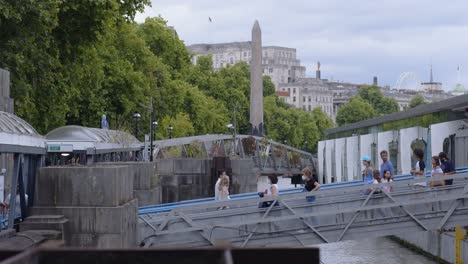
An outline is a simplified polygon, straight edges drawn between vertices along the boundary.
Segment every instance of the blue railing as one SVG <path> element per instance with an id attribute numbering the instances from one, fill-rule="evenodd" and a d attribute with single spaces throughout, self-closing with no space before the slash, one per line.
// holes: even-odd
<path id="1" fill-rule="evenodd" d="M 190 206 L 195 204 L 200 205 L 214 203 L 219 202 L 214 200 L 214 197 L 210 197 L 208 198 L 203 198 L 163 204 L 147 206 L 140 207 L 138 213 L 140 215 L 151 213 L 163 212 L 170 211 L 177 208 L 182 207 Z M 343 182 L 324 184 L 323 183 L 320 189 L 323 190 L 327 190 L 343 188 L 347 187 L 360 186 L 364 185 L 364 182 L 361 180 L 355 180 L 353 181 Z M 247 193 L 231 195 L 231 199 L 238 200 L 243 200 L 258 197 L 257 192 Z M 288 194 L 299 193 L 303 191 L 303 187 L 299 187 L 297 188 L 291 188 L 279 190 L 280 195 L 284 194 Z M 397 175 L 394 177 L 394 181 L 401 181 L 410 180 L 414 179 L 414 175 L 410 174 L 404 174 L 402 175 Z M 457 173 L 463 173 L 468 172 L 468 167 L 461 168 L 456 168 Z M 431 177 L 430 170 L 424 175 L 427 177 Z"/>

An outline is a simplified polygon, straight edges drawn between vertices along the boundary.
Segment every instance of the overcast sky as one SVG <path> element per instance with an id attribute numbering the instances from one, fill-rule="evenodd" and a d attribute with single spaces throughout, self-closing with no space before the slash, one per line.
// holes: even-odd
<path id="1" fill-rule="evenodd" d="M 297 49 L 297 57 L 307 68 L 307 76 L 315 76 L 316 61 L 321 61 L 322 78 L 359 83 L 372 83 L 372 76 L 379 76 L 379 84 L 394 86 L 402 72 L 414 72 L 420 81 L 429 81 L 429 66 L 432 60 L 435 81 L 442 82 L 445 90 L 451 90 L 457 82 L 457 65 L 461 67 L 461 83 L 466 86 L 468 67 L 468 0 L 435 1 L 423 0 L 395 0 L 387 1 L 369 0 L 309 0 L 267 1 L 239 0 L 235 1 L 205 0 L 152 0 L 152 7 L 147 7 L 144 13 L 137 16 L 138 23 L 144 21 L 145 17 L 161 15 L 170 25 L 175 27 L 180 37 L 187 45 L 201 43 L 218 43 L 250 40 L 252 26 L 256 18 L 259 22 L 262 32 L 263 46 L 283 46 Z M 405 86 L 414 86 L 414 82 L 408 81 Z"/>

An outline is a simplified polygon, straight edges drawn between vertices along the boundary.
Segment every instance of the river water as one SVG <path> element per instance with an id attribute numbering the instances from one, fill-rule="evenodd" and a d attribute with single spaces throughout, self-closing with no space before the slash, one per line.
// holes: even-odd
<path id="1" fill-rule="evenodd" d="M 336 264 L 341 263 L 345 264 L 370 263 L 386 264 L 395 263 L 421 264 L 438 263 L 409 249 L 386 237 L 382 237 L 380 238 L 367 239 L 356 241 L 346 241 L 335 243 L 323 244 L 317 245 L 320 249 L 320 259 L 322 264 Z"/>

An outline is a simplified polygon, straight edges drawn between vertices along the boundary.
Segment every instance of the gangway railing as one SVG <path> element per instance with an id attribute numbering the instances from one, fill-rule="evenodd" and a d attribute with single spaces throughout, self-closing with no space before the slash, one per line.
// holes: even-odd
<path id="1" fill-rule="evenodd" d="M 143 215 L 151 213 L 161 212 L 165 212 L 170 211 L 177 208 L 187 206 L 191 206 L 197 204 L 211 203 L 218 202 L 212 197 L 197 199 L 154 205 L 140 207 L 138 211 L 138 215 Z M 361 186 L 365 185 L 361 179 L 352 181 L 324 184 L 321 186 L 320 190 L 328 190 L 344 188 L 351 187 Z M 251 192 L 249 193 L 235 194 L 230 196 L 232 200 L 240 200 L 244 199 L 257 198 L 258 196 L 256 192 Z M 280 195 L 299 193 L 302 192 L 303 188 L 302 186 L 297 188 L 290 188 L 278 190 Z M 396 182 L 412 180 L 416 177 L 411 174 L 403 174 L 401 175 L 396 175 L 393 180 Z M 456 173 L 463 173 L 468 172 L 468 167 L 462 167 L 456 169 Z M 430 178 L 432 173 L 428 170 L 425 174 L 426 178 Z"/>
<path id="2" fill-rule="evenodd" d="M 169 247 L 173 246 L 194 247 L 203 247 L 212 246 L 222 240 L 239 247 L 252 246 L 260 247 L 277 246 L 301 246 L 367 237 L 385 236 L 400 233 L 441 229 L 466 224 L 468 220 L 468 171 L 454 175 L 440 176 L 432 178 L 397 181 L 390 183 L 323 190 L 312 194 L 316 198 L 314 202 L 309 202 L 306 198 L 312 193 L 290 193 L 274 197 L 235 199 L 227 201 L 219 201 L 181 206 L 169 212 L 158 212 L 139 216 L 138 232 L 141 245 L 147 247 Z M 453 184 L 439 187 L 431 187 L 431 182 L 453 179 Z M 266 201 L 271 201 L 269 207 L 259 208 L 258 205 Z M 420 187 L 415 185 L 425 181 L 428 187 Z M 385 191 L 388 186 L 394 188 L 389 192 Z"/>

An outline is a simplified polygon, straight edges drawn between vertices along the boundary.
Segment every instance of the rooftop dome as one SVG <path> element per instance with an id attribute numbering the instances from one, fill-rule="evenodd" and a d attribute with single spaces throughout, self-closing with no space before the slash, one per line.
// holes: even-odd
<path id="1" fill-rule="evenodd" d="M 462 84 L 458 83 L 457 83 L 452 91 L 453 96 L 454 95 L 458 95 L 456 96 L 466 94 L 467 91 L 466 90 Z"/>
<path id="2" fill-rule="evenodd" d="M 49 132 L 46 136 L 46 140 L 71 141 L 87 141 L 105 143 L 121 144 L 136 143 L 140 142 L 132 135 L 128 133 L 123 131 L 113 130 L 108 130 L 96 128 L 85 127 L 73 125 L 56 128 Z"/>
<path id="3" fill-rule="evenodd" d="M 0 132 L 12 133 L 17 134 L 23 135 L 36 136 L 40 137 L 40 136 L 34 128 L 28 123 L 22 119 L 17 116 L 13 114 L 1 111 L 0 112 Z"/>

